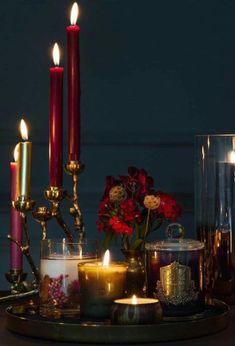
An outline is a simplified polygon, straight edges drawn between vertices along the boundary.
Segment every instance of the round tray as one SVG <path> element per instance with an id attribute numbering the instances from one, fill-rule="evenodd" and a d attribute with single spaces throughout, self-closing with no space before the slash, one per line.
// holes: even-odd
<path id="1" fill-rule="evenodd" d="M 229 309 L 226 304 L 218 300 L 212 300 L 206 308 L 203 314 L 188 317 L 184 320 L 162 321 L 161 323 L 149 325 L 113 325 L 108 321 L 98 322 L 94 322 L 75 320 L 49 320 L 41 318 L 38 313 L 31 315 L 24 313 L 14 313 L 14 307 L 8 307 L 6 311 L 7 316 L 7 320 L 6 324 L 8 329 L 14 332 L 27 336 L 36 337 L 53 340 L 60 341 L 103 344 L 116 343 L 150 343 L 155 342 L 188 339 L 215 333 L 224 329 L 228 324 Z"/>

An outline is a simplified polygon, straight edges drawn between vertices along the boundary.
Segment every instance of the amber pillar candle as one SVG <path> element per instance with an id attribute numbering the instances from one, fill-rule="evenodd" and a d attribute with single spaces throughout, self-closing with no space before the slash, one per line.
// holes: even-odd
<path id="1" fill-rule="evenodd" d="M 162 316 L 162 311 L 160 303 L 158 299 L 146 298 L 138 298 L 134 295 L 132 298 L 128 298 L 120 299 L 115 300 L 112 309 L 112 324 L 152 324 L 157 322 L 161 320 Z"/>
<path id="2" fill-rule="evenodd" d="M 114 300 L 123 297 L 125 288 L 127 264 L 123 263 L 112 262 L 108 264 L 101 262 L 91 262 L 79 264 L 78 267 L 79 278 L 81 290 L 81 302 L 80 309 L 81 317 L 104 318 L 109 318 L 111 315 L 111 308 Z"/>

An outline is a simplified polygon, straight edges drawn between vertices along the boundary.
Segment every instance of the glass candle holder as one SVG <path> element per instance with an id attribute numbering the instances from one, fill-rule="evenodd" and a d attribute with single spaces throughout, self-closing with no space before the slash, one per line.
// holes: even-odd
<path id="1" fill-rule="evenodd" d="M 232 295 L 235 290 L 235 279 L 234 263 L 235 255 L 234 200 L 234 190 L 235 186 L 234 182 L 235 162 L 235 135 L 222 135 L 216 135 L 196 136 L 195 171 L 195 220 L 198 239 L 205 243 L 205 270 L 206 288 L 208 292 L 219 297 Z"/>
<path id="2" fill-rule="evenodd" d="M 127 266 L 125 263 L 111 262 L 108 266 L 104 266 L 101 261 L 94 262 L 82 263 L 78 265 L 79 279 L 81 287 L 81 304 L 80 309 L 81 317 L 92 318 L 109 318 L 111 314 L 111 308 L 114 300 L 123 297 L 125 292 L 126 276 Z"/>
<path id="3" fill-rule="evenodd" d="M 175 238 L 175 234 L 170 232 L 166 240 L 148 243 L 146 245 L 147 293 L 148 297 L 153 297 L 159 299 L 161 303 L 164 315 L 169 316 L 183 316 L 192 315 L 203 311 L 205 303 L 204 290 L 204 243 L 195 240 L 183 238 L 183 232 Z M 168 226 L 168 230 L 174 231 L 175 228 L 184 229 L 178 224 L 173 224 Z"/>
<path id="4" fill-rule="evenodd" d="M 78 279 L 77 267 L 79 263 L 97 260 L 96 259 L 95 243 L 87 241 L 82 243 L 68 243 L 66 240 L 58 241 L 48 239 L 41 242 L 40 271 L 40 286 L 39 290 L 40 300 L 40 313 L 43 317 L 54 318 L 59 318 L 65 316 L 78 316 L 80 311 L 80 283 Z"/>
<path id="5" fill-rule="evenodd" d="M 158 299 L 146 298 L 138 298 L 134 294 L 132 298 L 128 298 L 118 299 L 114 301 L 112 308 L 112 313 L 111 320 L 113 324 L 129 325 L 142 324 L 151 324 L 156 323 L 160 321 L 162 317 L 162 309 L 160 303 Z"/>

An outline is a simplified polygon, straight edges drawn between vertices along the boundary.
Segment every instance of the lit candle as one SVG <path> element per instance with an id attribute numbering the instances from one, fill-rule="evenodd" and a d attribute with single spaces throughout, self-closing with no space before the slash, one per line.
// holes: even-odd
<path id="1" fill-rule="evenodd" d="M 17 172 L 17 198 L 20 196 L 29 197 L 30 195 L 30 189 L 31 167 L 31 159 L 32 143 L 28 141 L 28 132 L 27 127 L 25 121 L 21 118 L 20 127 L 21 136 L 24 141 L 25 142 L 19 142 L 17 148 L 18 146 L 18 151 Z"/>
<path id="2" fill-rule="evenodd" d="M 114 299 L 121 298 L 123 297 L 125 288 L 127 264 L 123 263 L 109 263 L 109 251 L 107 250 L 104 257 L 103 262 L 96 262 L 84 263 L 79 265 L 79 277 L 81 288 L 81 302 L 80 311 L 82 317 L 106 318 L 110 317 L 112 304 Z"/>
<path id="3" fill-rule="evenodd" d="M 22 223 L 21 217 L 19 211 L 18 213 L 12 205 L 11 209 L 10 228 L 10 234 L 12 238 L 16 240 L 20 243 L 22 243 L 23 232 Z M 15 243 L 11 241 L 10 244 L 10 266 L 11 270 L 21 270 L 22 268 L 22 252 L 19 248 Z M 14 162 L 10 162 L 11 182 L 11 201 L 15 201 L 17 198 L 17 185 L 16 187 L 17 179 L 17 170 L 18 150 L 18 146 L 16 146 L 14 152 Z"/>
<path id="4" fill-rule="evenodd" d="M 49 182 L 50 186 L 55 187 L 61 187 L 63 179 L 63 73 L 64 69 L 61 67 L 59 67 L 60 58 L 60 54 L 58 45 L 56 42 L 53 49 L 53 58 L 55 66 L 50 69 L 50 125 L 49 148 Z"/>
<path id="5" fill-rule="evenodd" d="M 157 322 L 161 320 L 162 316 L 162 311 L 161 306 L 158 299 L 146 298 L 138 298 L 133 294 L 132 298 L 128 298 L 120 299 L 115 300 L 112 309 L 112 323 L 117 324 L 152 324 Z"/>
<path id="6" fill-rule="evenodd" d="M 79 35 L 80 27 L 76 24 L 79 10 L 76 2 L 72 5 L 70 21 L 71 25 L 67 27 L 67 43 L 68 65 L 68 151 L 69 161 L 79 161 L 80 157 L 80 66 L 79 43 Z"/>

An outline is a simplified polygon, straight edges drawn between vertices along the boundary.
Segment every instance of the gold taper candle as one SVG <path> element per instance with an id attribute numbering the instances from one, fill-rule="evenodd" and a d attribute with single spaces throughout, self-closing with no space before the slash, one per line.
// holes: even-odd
<path id="1" fill-rule="evenodd" d="M 31 168 L 31 161 L 32 143 L 28 141 L 28 132 L 27 127 L 24 120 L 22 119 L 21 118 L 20 129 L 22 138 L 25 142 L 19 142 L 18 145 L 18 151 L 17 174 L 17 197 L 22 196 L 29 197 L 30 195 L 30 190 Z"/>

